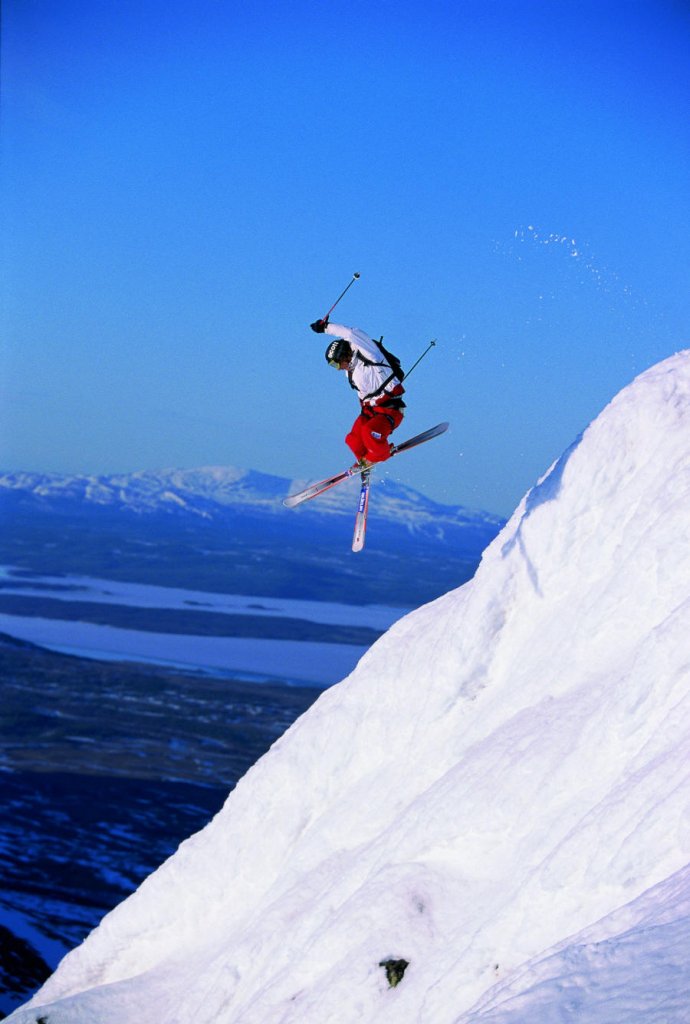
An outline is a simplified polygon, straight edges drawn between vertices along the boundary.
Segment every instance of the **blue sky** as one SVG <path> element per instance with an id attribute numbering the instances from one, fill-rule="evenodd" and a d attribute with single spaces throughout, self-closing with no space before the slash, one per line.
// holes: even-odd
<path id="1" fill-rule="evenodd" d="M 341 321 L 381 335 L 409 366 L 434 337 L 439 343 L 409 379 L 407 417 L 399 438 L 447 418 L 453 426 L 446 437 L 389 465 L 385 472 L 437 499 L 505 514 L 622 386 L 647 366 L 690 344 L 690 10 L 681 2 L 435 2 L 259 3 L 5 0 L 2 30 L 2 193 L 4 241 L 1 467 L 11 469 L 96 473 L 179 466 L 236 464 L 286 476 L 318 478 L 350 461 L 342 439 L 357 411 L 353 393 L 323 359 L 324 341 L 308 330 L 358 270 L 361 276 L 336 311 Z"/>

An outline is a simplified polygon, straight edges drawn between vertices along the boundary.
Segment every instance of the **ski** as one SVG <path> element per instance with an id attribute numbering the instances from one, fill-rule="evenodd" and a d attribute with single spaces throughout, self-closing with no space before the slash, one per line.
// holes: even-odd
<path id="1" fill-rule="evenodd" d="M 283 501 L 284 505 L 289 508 L 295 507 L 324 493 L 334 486 L 371 468 L 369 465 L 363 467 L 358 462 L 346 470 L 311 485 L 296 494 L 287 496 Z M 392 446 L 391 457 L 414 447 L 442 434 L 448 429 L 449 423 L 444 422 L 398 444 Z"/>
<path id="2" fill-rule="evenodd" d="M 291 508 L 320 495 L 324 493 L 332 487 L 362 472 L 362 468 L 359 464 L 355 464 L 346 470 L 309 486 L 303 490 L 293 495 L 291 495 L 283 499 L 283 503 L 286 507 Z"/>
<path id="3" fill-rule="evenodd" d="M 397 445 L 393 445 L 392 452 L 392 456 L 415 447 L 420 444 L 432 439 L 446 432 L 449 426 L 449 422 L 443 422 L 406 440 Z"/>
<path id="4" fill-rule="evenodd" d="M 369 469 L 362 471 L 361 480 L 362 480 L 358 508 L 356 516 L 355 523 L 352 546 L 353 552 L 358 552 L 362 550 L 365 542 L 371 471 Z"/>

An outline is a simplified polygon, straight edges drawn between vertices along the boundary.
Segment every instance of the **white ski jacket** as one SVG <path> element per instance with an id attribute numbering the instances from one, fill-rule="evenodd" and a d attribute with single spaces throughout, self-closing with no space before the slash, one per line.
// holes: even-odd
<path id="1" fill-rule="evenodd" d="M 396 388 L 400 387 L 401 383 L 395 376 L 388 383 L 383 391 L 379 390 L 383 384 L 391 375 L 393 371 L 373 340 L 360 329 L 332 323 L 326 326 L 325 333 L 346 340 L 352 347 L 354 354 L 348 369 L 349 378 L 357 392 L 360 400 L 365 405 L 375 405 Z M 360 357 L 360 353 L 365 359 L 381 365 L 369 365 Z"/>

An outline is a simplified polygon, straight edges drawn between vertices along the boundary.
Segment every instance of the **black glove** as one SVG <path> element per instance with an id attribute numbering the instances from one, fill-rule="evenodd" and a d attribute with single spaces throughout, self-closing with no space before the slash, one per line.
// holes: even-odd
<path id="1" fill-rule="evenodd" d="M 328 317 L 317 320 L 310 325 L 311 329 L 317 333 L 324 333 L 326 328 L 328 325 Z"/>

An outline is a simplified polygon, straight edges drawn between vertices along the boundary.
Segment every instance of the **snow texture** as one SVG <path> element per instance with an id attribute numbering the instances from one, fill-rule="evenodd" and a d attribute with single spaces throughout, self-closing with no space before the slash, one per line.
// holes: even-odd
<path id="1" fill-rule="evenodd" d="M 473 581 L 401 619 L 369 650 L 351 676 L 325 693 L 245 776 L 213 822 L 186 843 L 65 960 L 29 1006 L 9 1018 L 16 1024 L 33 1024 L 41 1014 L 53 1024 L 117 1024 L 156 1019 L 171 1024 L 525 1024 L 687 1024 L 690 989 L 690 350 L 649 369 L 619 394 L 527 495 L 485 555 Z M 402 958 L 410 963 L 397 988 L 389 987 L 381 961 Z"/>

